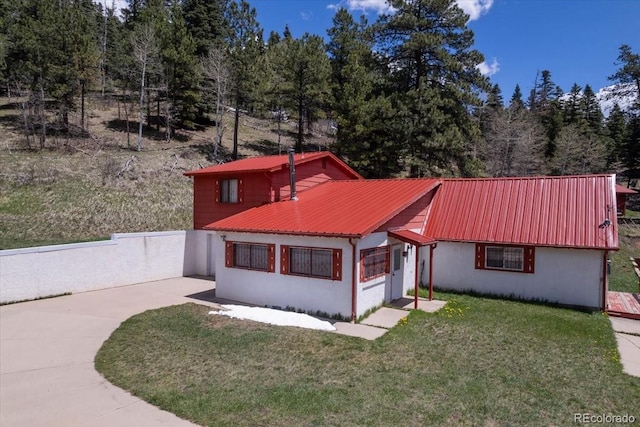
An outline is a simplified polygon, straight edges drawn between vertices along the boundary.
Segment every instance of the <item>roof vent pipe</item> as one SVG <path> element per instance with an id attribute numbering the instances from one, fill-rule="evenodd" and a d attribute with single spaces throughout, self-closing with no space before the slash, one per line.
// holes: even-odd
<path id="1" fill-rule="evenodd" d="M 294 150 L 289 148 L 288 153 L 289 157 L 290 191 L 290 200 L 298 200 L 297 196 L 296 187 L 295 171 L 294 154 Z"/>

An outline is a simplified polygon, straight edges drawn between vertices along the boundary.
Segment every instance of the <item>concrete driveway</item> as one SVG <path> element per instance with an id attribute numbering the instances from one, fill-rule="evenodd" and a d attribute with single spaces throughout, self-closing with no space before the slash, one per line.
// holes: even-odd
<path id="1" fill-rule="evenodd" d="M 94 358 L 101 345 L 124 320 L 145 310 L 190 302 L 214 306 L 215 304 L 184 297 L 215 288 L 214 281 L 190 278 L 178 278 L 160 281 L 4 306 L 0 307 L 0 426 L 39 426 L 195 426 L 193 424 L 155 407 L 110 384 L 94 368 Z"/>

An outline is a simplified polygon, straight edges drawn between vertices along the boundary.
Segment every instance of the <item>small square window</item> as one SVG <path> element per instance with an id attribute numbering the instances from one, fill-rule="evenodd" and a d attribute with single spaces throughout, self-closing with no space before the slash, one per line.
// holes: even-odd
<path id="1" fill-rule="evenodd" d="M 238 203 L 238 179 L 226 179 L 220 181 L 220 203 Z"/>

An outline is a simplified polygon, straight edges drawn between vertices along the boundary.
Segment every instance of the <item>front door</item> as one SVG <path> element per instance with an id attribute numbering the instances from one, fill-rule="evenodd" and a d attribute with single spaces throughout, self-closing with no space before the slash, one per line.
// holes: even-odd
<path id="1" fill-rule="evenodd" d="M 403 245 L 394 245 L 392 248 L 392 264 L 391 291 L 391 301 L 396 300 L 403 297 L 404 260 L 402 253 Z"/>

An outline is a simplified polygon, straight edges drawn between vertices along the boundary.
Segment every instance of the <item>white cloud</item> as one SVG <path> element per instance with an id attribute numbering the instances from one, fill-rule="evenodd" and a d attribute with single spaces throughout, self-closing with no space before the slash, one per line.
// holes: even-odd
<path id="1" fill-rule="evenodd" d="M 387 4 L 386 0 L 345 0 L 344 2 L 349 10 L 371 11 L 375 11 L 379 14 L 387 13 L 395 10 Z M 331 5 L 334 7 L 337 5 Z"/>
<path id="2" fill-rule="evenodd" d="M 303 11 L 299 13 L 301 14 L 300 15 L 302 20 L 307 21 L 311 18 L 312 14 L 313 13 L 308 13 Z"/>
<path id="3" fill-rule="evenodd" d="M 476 20 L 482 15 L 487 13 L 492 6 L 494 0 L 456 0 L 457 5 L 470 17 L 470 21 Z"/>
<path id="4" fill-rule="evenodd" d="M 490 65 L 485 61 L 484 61 L 476 66 L 476 67 L 480 72 L 482 75 L 487 77 L 495 74 L 500 71 L 500 67 L 499 64 L 495 58 L 494 58 Z"/>

